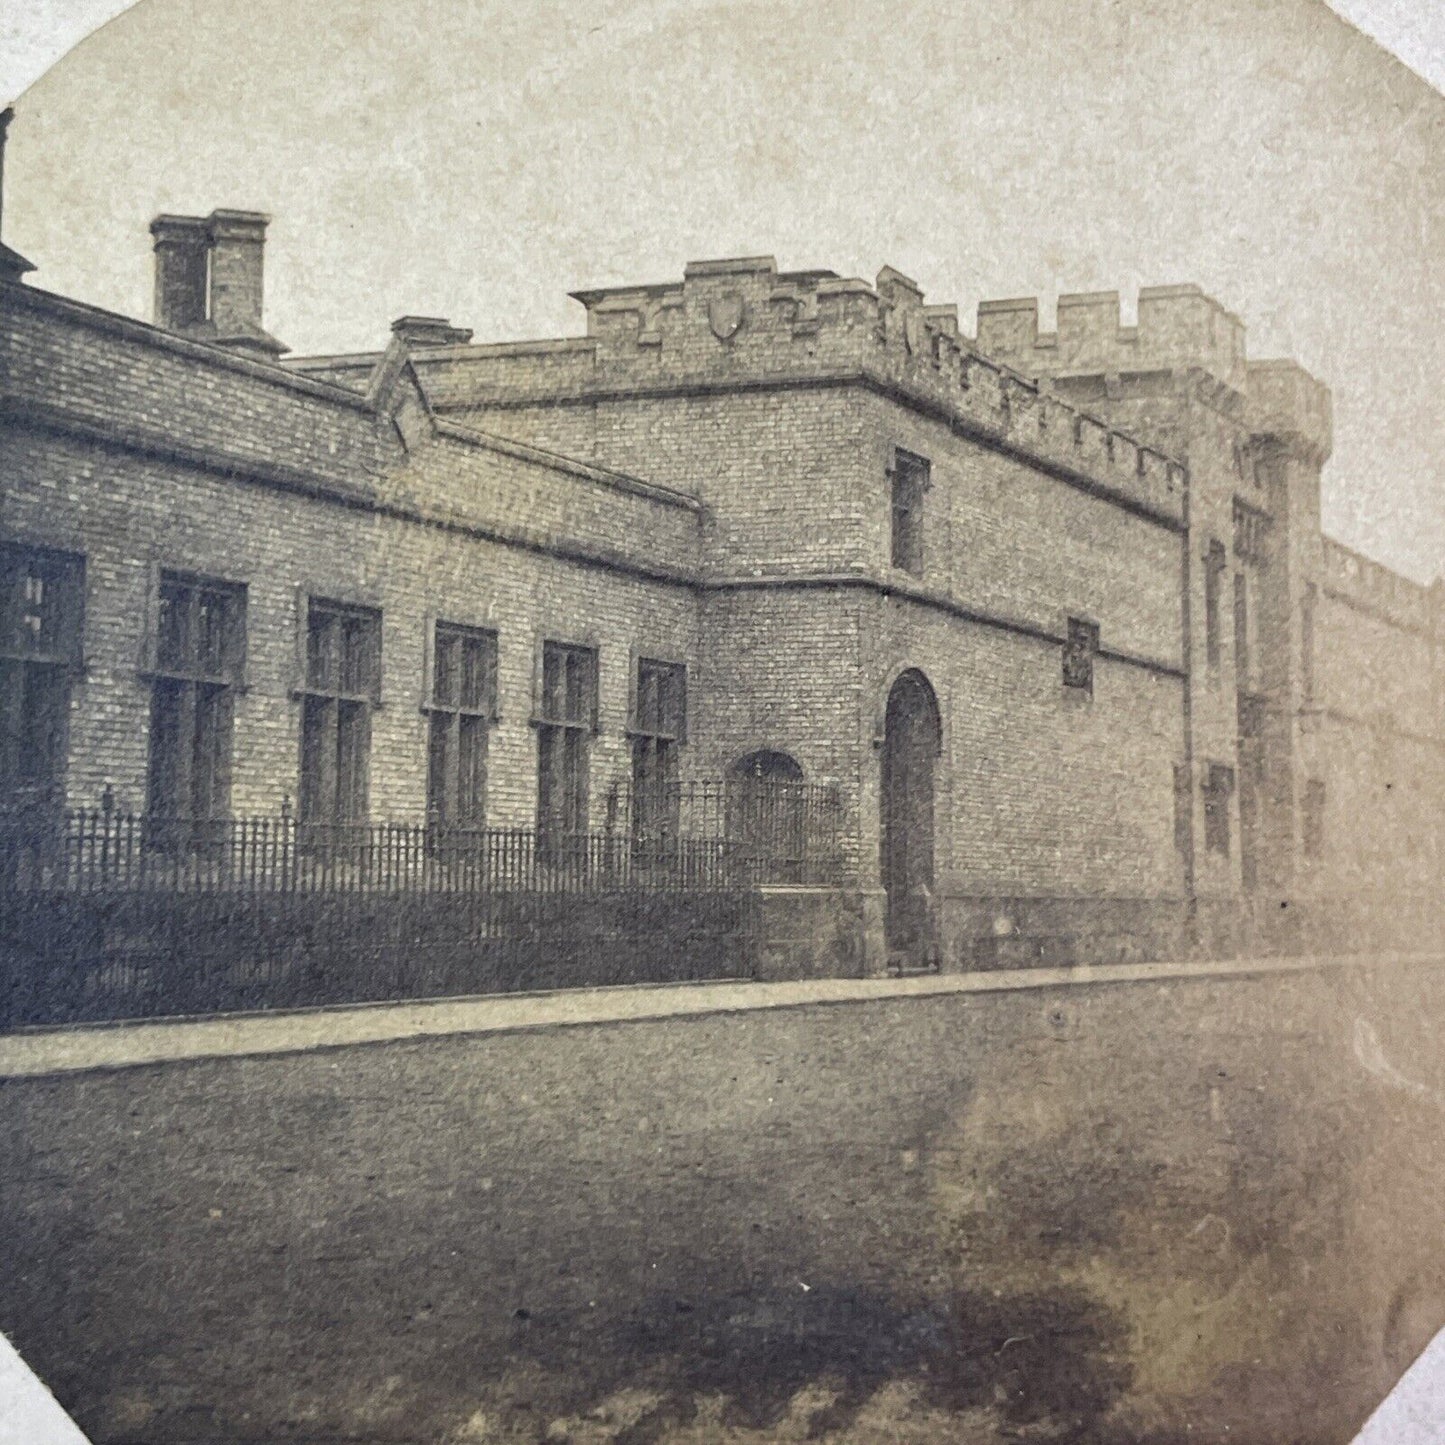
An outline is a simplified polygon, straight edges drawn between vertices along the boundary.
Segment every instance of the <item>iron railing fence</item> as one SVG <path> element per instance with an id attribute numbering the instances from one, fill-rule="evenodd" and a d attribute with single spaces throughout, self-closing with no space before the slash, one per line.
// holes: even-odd
<path id="1" fill-rule="evenodd" d="M 625 836 L 645 856 L 664 857 L 680 842 L 693 845 L 707 843 L 740 867 L 747 882 L 831 884 L 839 881 L 843 870 L 843 810 L 837 787 L 775 779 L 728 778 L 692 780 L 664 785 L 616 783 L 607 790 L 603 798 L 604 834 Z"/>
<path id="2" fill-rule="evenodd" d="M 388 892 L 365 889 L 255 892 L 215 889 L 0 893 L 0 1028 L 99 1020 L 205 1014 L 551 989 L 691 981 L 753 975 L 760 932 L 760 901 L 756 890 L 597 888 L 563 891 Z"/>
<path id="3" fill-rule="evenodd" d="M 621 888 L 668 891 L 748 887 L 772 883 L 830 885 L 840 881 L 843 855 L 837 792 L 812 785 L 728 782 L 684 783 L 639 799 L 632 788 L 615 787 L 606 793 L 602 831 L 554 835 L 523 828 L 466 828 L 427 823 L 320 824 L 302 820 L 287 810 L 273 817 L 196 820 L 132 813 L 111 807 L 10 818 L 0 823 L 0 891 L 106 892 L 151 891 L 452 893 L 457 892 L 547 892 Z"/>

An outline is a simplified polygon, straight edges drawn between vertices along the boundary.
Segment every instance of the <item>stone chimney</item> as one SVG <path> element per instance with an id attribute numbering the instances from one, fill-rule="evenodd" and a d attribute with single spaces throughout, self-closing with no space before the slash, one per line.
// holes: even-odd
<path id="1" fill-rule="evenodd" d="M 262 327 L 264 236 L 270 217 L 254 212 L 216 210 L 207 218 L 162 215 L 151 224 L 156 257 L 155 324 L 173 332 L 272 362 L 288 349 Z"/>
<path id="2" fill-rule="evenodd" d="M 0 281 L 19 282 L 25 274 L 36 268 L 25 258 L 0 242 Z M 0 114 L 0 218 L 3 218 L 3 185 L 5 144 L 7 131 L 14 114 L 13 108 L 6 107 Z"/>

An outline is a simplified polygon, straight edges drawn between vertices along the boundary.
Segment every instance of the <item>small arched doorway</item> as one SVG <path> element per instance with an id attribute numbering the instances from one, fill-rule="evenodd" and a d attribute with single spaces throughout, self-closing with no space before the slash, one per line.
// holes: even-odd
<path id="1" fill-rule="evenodd" d="M 729 768 L 726 789 L 726 832 L 732 856 L 756 881 L 793 882 L 801 876 L 805 842 L 803 769 L 794 757 L 782 751 L 760 750 L 739 758 Z"/>
<path id="2" fill-rule="evenodd" d="M 887 701 L 882 752 L 881 803 L 881 874 L 886 897 L 886 939 L 890 960 L 903 967 L 927 967 L 937 962 L 937 933 L 934 903 L 935 766 L 941 745 L 941 721 L 935 693 L 923 673 L 910 669 L 896 678 Z"/>
<path id="3" fill-rule="evenodd" d="M 792 756 L 784 752 L 768 750 L 759 750 L 738 759 L 729 770 L 729 775 L 737 779 L 768 780 L 800 783 L 804 780 L 802 767 Z"/>

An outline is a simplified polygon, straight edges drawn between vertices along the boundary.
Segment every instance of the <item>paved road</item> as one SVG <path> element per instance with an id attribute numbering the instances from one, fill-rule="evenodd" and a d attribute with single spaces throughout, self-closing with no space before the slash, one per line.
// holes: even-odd
<path id="1" fill-rule="evenodd" d="M 609 1006 L 668 1016 L 581 1024 L 586 999 L 494 1001 L 255 1022 L 287 1051 L 137 1063 L 156 1039 L 190 1039 L 193 1053 L 240 1024 L 87 1031 L 71 1071 L 0 1080 L 0 1322 L 98 1445 L 1088 1441 L 1088 1445 L 1342 1445 L 1423 1340 L 1415 1337 L 1444 1295 L 1438 1253 L 1444 969 L 1337 967 L 1028 988 L 940 979 L 848 985 L 848 1005 L 785 991 L 609 994 Z M 320 1050 L 304 1029 L 438 1027 L 436 1035 Z M 68 1035 L 16 1039 L 6 1049 L 80 1048 Z"/>

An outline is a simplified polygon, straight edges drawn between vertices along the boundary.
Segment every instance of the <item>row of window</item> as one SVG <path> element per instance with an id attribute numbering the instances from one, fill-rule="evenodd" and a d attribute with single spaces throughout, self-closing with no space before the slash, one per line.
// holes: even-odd
<path id="1" fill-rule="evenodd" d="M 1234 508 L 1234 551 L 1240 562 L 1233 575 L 1232 592 L 1235 671 L 1239 687 L 1246 688 L 1252 673 L 1250 575 L 1267 561 L 1269 520 L 1264 515 L 1237 501 Z M 1224 580 L 1228 571 L 1226 546 L 1219 539 L 1209 539 L 1204 556 L 1205 619 L 1206 659 L 1211 668 L 1218 667 L 1221 659 Z"/>
<path id="2" fill-rule="evenodd" d="M 147 674 L 151 692 L 147 811 L 156 816 L 205 820 L 224 817 L 229 809 L 235 697 L 244 677 L 247 632 L 245 585 L 166 572 L 159 579 Z M 82 559 L 46 551 L 6 546 L 0 556 L 3 643 L 0 647 L 0 785 L 11 802 L 52 797 L 63 777 L 70 684 L 81 661 L 83 578 Z M 299 816 L 311 824 L 348 824 L 367 817 L 372 715 L 381 692 L 381 613 L 376 609 L 310 596 L 301 630 Z M 432 629 L 424 710 L 428 718 L 427 805 L 430 818 L 441 825 L 475 829 L 485 823 L 488 737 L 498 718 L 497 633 L 441 620 Z M 598 653 L 590 647 L 548 639 L 542 647 L 534 720 L 538 742 L 538 825 L 541 832 L 561 835 L 585 832 L 588 818 L 588 761 L 598 711 Z M 631 727 L 634 826 L 651 836 L 665 828 L 677 803 L 678 750 L 686 739 L 686 668 L 679 662 L 639 658 Z"/>
<path id="3" fill-rule="evenodd" d="M 1209 763 L 1206 768 L 1201 787 L 1204 805 L 1205 845 L 1207 850 L 1227 857 L 1231 851 L 1230 802 L 1236 789 L 1236 770 L 1227 764 Z M 1318 859 L 1323 855 L 1324 841 L 1326 792 L 1323 780 L 1306 780 L 1301 801 L 1301 851 L 1307 859 Z M 1187 843 L 1191 802 L 1190 769 L 1178 764 L 1175 770 L 1175 845 L 1183 849 Z M 1253 885 L 1252 836 L 1242 840 L 1246 886 Z M 1241 798 L 1241 827 L 1248 833 L 1254 825 L 1252 814 L 1254 799 L 1247 806 Z"/>
<path id="4" fill-rule="evenodd" d="M 147 807 L 152 816 L 222 818 L 229 808 L 235 694 L 243 679 L 246 647 L 246 587 L 169 572 L 160 575 L 150 675 L 151 715 Z M 70 681 L 81 660 L 83 573 L 82 559 L 43 550 L 5 547 L 0 556 L 0 784 L 10 800 L 53 793 L 63 773 Z M 367 816 L 372 713 L 381 695 L 381 613 L 375 609 L 312 597 L 305 608 L 299 806 L 301 819 L 317 824 L 357 822 Z M 496 631 L 439 621 L 431 633 L 426 712 L 428 719 L 427 808 L 437 824 L 478 828 L 485 820 L 488 737 L 499 716 Z M 538 740 L 538 826 L 543 833 L 579 834 L 588 826 L 588 755 L 598 719 L 598 654 L 592 647 L 550 640 L 543 643 L 534 722 Z M 667 827 L 677 803 L 678 749 L 686 739 L 686 669 L 679 663 L 641 657 L 637 663 L 631 737 L 634 823 L 648 837 Z M 1234 768 L 1210 763 L 1203 782 L 1206 848 L 1226 855 L 1230 852 L 1229 804 L 1235 788 Z M 1063 658 L 1065 686 L 1091 690 L 1099 636 L 1097 624 L 1070 618 Z M 1317 857 L 1323 848 L 1324 784 L 1311 780 L 1301 801 L 1305 856 Z M 1176 777 L 1176 828 L 1187 828 L 1189 778 L 1183 768 Z"/>

